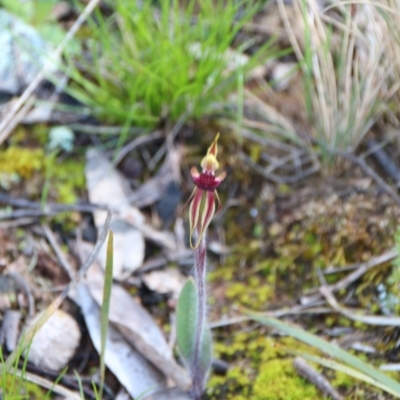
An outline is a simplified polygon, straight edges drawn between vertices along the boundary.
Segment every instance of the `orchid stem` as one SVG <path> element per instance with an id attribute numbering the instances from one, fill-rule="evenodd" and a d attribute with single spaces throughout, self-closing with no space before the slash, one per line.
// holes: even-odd
<path id="1" fill-rule="evenodd" d="M 200 241 L 199 245 L 195 251 L 195 278 L 198 295 L 198 317 L 195 342 L 195 350 L 192 375 L 193 379 L 193 393 L 196 400 L 200 399 L 204 388 L 204 377 L 201 371 L 200 361 L 201 343 L 203 336 L 203 330 L 205 329 L 206 309 L 206 244 L 205 233 Z"/>
<path id="2" fill-rule="evenodd" d="M 207 229 L 214 215 L 221 210 L 221 203 L 216 189 L 220 186 L 227 173 L 223 172 L 216 177 L 215 173 L 219 167 L 217 159 L 218 148 L 217 143 L 220 134 L 217 134 L 208 150 L 206 155 L 201 162 L 202 171 L 200 173 L 194 166 L 191 170 L 191 174 L 195 187 L 189 199 L 190 204 L 189 213 L 190 247 L 195 250 L 195 279 L 189 279 L 182 290 L 178 303 L 178 318 L 181 331 L 178 344 L 192 376 L 193 394 L 195 400 L 200 400 L 212 362 L 212 335 L 206 321 L 206 235 Z M 185 328 L 185 319 L 181 313 L 186 312 L 186 321 L 189 321 L 189 326 Z M 216 202 L 218 206 L 216 212 Z"/>

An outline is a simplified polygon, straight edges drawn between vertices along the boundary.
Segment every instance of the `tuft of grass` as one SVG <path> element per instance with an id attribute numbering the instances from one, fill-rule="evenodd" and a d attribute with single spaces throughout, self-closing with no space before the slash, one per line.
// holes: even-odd
<path id="1" fill-rule="evenodd" d="M 283 0 L 278 0 L 280 10 L 293 47 L 302 69 L 304 82 L 305 104 L 310 123 L 314 128 L 314 135 L 322 150 L 327 161 L 333 161 L 334 150 L 353 151 L 373 125 L 383 113 L 388 103 L 398 88 L 398 84 L 393 80 L 394 58 L 393 52 L 397 51 L 397 59 L 399 59 L 399 50 L 394 49 L 392 29 L 393 19 L 388 18 L 396 14 L 383 9 L 379 3 L 363 1 L 352 4 L 345 2 L 336 2 L 327 10 L 321 10 L 317 0 L 294 0 L 293 5 L 296 17 L 302 21 L 300 32 L 294 32 L 290 25 Z"/>
<path id="2" fill-rule="evenodd" d="M 24 350 L 24 340 L 20 340 L 18 347 L 18 356 L 14 361 L 14 366 L 8 366 L 3 356 L 3 350 L 0 346 L 0 374 L 1 378 L 0 391 L 0 397 L 9 400 L 28 400 L 33 398 L 48 399 L 56 393 L 72 400 L 83 400 L 85 397 L 79 398 L 75 393 L 58 384 L 68 369 L 66 368 L 62 371 L 54 382 L 34 374 L 27 372 L 27 354 L 21 367 L 18 367 L 21 355 Z M 29 348 L 25 350 L 29 353 Z"/>
<path id="3" fill-rule="evenodd" d="M 197 117 L 213 112 L 224 102 L 227 95 L 243 83 L 242 75 L 255 65 L 258 56 L 267 49 L 271 50 L 272 41 L 263 46 L 261 50 L 248 60 L 243 53 L 254 41 L 246 42 L 232 54 L 230 47 L 241 27 L 248 22 L 264 2 L 255 0 L 248 1 L 226 0 L 190 0 L 183 5 L 176 0 L 167 0 L 155 3 L 136 0 L 115 0 L 113 14 L 106 19 L 99 11 L 90 23 L 90 38 L 87 42 L 88 53 L 77 60 L 69 58 L 71 82 L 69 90 L 74 97 L 92 108 L 95 113 L 110 122 L 142 126 L 154 126 L 162 118 L 167 117 L 175 121 L 183 115 Z"/>

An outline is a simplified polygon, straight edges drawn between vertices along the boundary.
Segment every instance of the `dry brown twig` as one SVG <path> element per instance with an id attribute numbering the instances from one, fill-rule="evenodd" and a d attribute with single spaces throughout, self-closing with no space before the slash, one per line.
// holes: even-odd
<path id="1" fill-rule="evenodd" d="M 55 253 L 60 264 L 65 271 L 68 275 L 71 280 L 74 278 L 76 273 L 66 258 L 66 257 L 61 248 L 58 244 L 57 240 L 55 236 L 48 225 L 49 224 L 43 224 L 42 227 L 44 233 L 49 243 L 53 249 Z"/>
<path id="2" fill-rule="evenodd" d="M 386 317 L 371 315 L 360 314 L 359 311 L 354 311 L 344 307 L 340 306 L 336 299 L 327 285 L 325 281 L 321 272 L 319 270 L 319 276 L 322 283 L 321 287 L 319 288 L 319 292 L 323 295 L 326 300 L 333 309 L 344 316 L 354 321 L 360 322 L 371 325 L 382 326 L 393 326 L 397 327 L 400 326 L 400 317 L 390 316 Z"/>
<path id="3" fill-rule="evenodd" d="M 331 285 L 327 285 L 328 290 L 331 292 L 335 292 L 346 288 L 362 276 L 369 270 L 385 263 L 392 260 L 398 256 L 398 252 L 395 250 L 390 250 L 385 253 L 379 256 L 373 257 L 368 261 L 364 263 L 361 263 L 357 269 L 336 283 Z M 322 296 L 319 292 L 318 294 L 311 296 L 301 298 L 301 303 L 305 305 L 312 305 L 322 299 Z"/>
<path id="4" fill-rule="evenodd" d="M 35 301 L 32 292 L 31 288 L 26 280 L 20 273 L 13 269 L 12 269 L 7 272 L 7 275 L 13 278 L 17 283 L 20 289 L 22 289 L 26 296 L 28 300 L 28 314 L 31 318 L 34 314 L 35 306 Z"/>
<path id="5" fill-rule="evenodd" d="M 379 326 L 389 326 L 400 327 L 400 317 L 390 316 L 380 316 L 360 314 L 359 310 L 355 311 L 343 307 L 339 305 L 336 299 L 332 294 L 325 285 L 320 288 L 320 292 L 326 300 L 335 311 L 352 320 L 355 321 L 370 325 Z"/>
<path id="6" fill-rule="evenodd" d="M 308 363 L 304 359 L 300 357 L 296 357 L 293 361 L 294 366 L 299 375 L 307 380 L 316 386 L 324 395 L 324 396 L 328 396 L 334 400 L 343 400 L 343 397 L 334 389 L 330 383 L 322 374 L 317 371 Z"/>
<path id="7" fill-rule="evenodd" d="M 11 368 L 9 372 L 26 380 L 46 389 L 50 390 L 55 393 L 60 395 L 69 400 L 82 400 L 79 394 L 72 391 L 59 384 L 37 375 L 30 372 L 24 371 L 17 369 Z"/>
<path id="8" fill-rule="evenodd" d="M 43 207 L 41 203 L 19 198 L 13 197 L 3 193 L 0 193 L 0 203 L 6 204 L 14 207 L 23 208 L 10 212 L 0 213 L 0 220 L 9 220 L 16 219 L 17 221 L 21 219 L 26 219 L 26 221 L 21 221 L 21 224 L 27 224 L 36 220 L 35 217 L 37 218 L 43 216 L 51 216 L 63 212 L 69 211 L 92 212 L 99 209 L 107 210 L 107 206 L 99 204 L 70 204 L 48 203 Z"/>
<path id="9" fill-rule="evenodd" d="M 394 199 L 397 204 L 400 205 L 400 197 L 393 188 L 384 181 L 372 168 L 368 166 L 364 159 L 360 156 L 356 156 L 345 151 L 341 151 L 337 149 L 329 151 L 333 154 L 338 155 L 350 161 L 354 164 L 358 165 L 363 171 L 375 181 L 378 186 L 390 196 Z"/>

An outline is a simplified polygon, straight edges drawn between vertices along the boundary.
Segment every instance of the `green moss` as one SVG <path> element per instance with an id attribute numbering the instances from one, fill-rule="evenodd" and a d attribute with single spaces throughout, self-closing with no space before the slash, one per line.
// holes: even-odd
<path id="1" fill-rule="evenodd" d="M 84 160 L 77 158 L 64 160 L 61 162 L 56 158 L 54 154 L 46 154 L 43 149 L 37 148 L 29 148 L 13 145 L 0 152 L 0 188 L 2 187 L 7 190 L 23 184 L 25 196 L 33 200 L 40 201 L 44 199 L 45 201 L 69 204 L 75 203 L 79 197 L 84 193 L 86 186 L 84 172 Z M 54 217 L 54 221 L 63 225 L 66 230 L 73 228 L 78 217 L 76 213 L 67 212 L 58 214 Z M 45 195 L 41 194 L 44 190 Z"/>
<path id="2" fill-rule="evenodd" d="M 254 383 L 251 399 L 254 400 L 321 400 L 321 395 L 312 384 L 309 383 L 299 376 L 292 364 L 292 359 L 273 359 L 263 365 Z"/>
<path id="3" fill-rule="evenodd" d="M 240 283 L 240 282 L 232 283 L 227 289 L 225 294 L 227 299 L 231 300 L 244 306 L 249 307 L 255 309 L 265 308 L 266 305 L 269 299 L 271 299 L 274 293 L 274 287 L 266 282 L 264 283 L 260 283 L 254 284 L 258 281 L 253 278 L 252 280 L 250 277 L 249 282 Z"/>
<path id="4" fill-rule="evenodd" d="M 344 389 L 348 389 L 354 386 L 357 381 L 356 381 L 349 375 L 339 371 L 335 371 L 335 377 L 332 381 L 331 379 L 331 384 L 336 388 Z"/>
<path id="5" fill-rule="evenodd" d="M 211 281 L 223 280 L 224 281 L 232 281 L 234 276 L 234 268 L 226 266 L 224 266 L 208 273 L 208 280 Z"/>
<path id="6" fill-rule="evenodd" d="M 258 400 L 277 400 L 281 399 L 302 400 L 313 400 L 321 399 L 320 393 L 316 390 L 314 386 L 306 381 L 298 375 L 292 363 L 293 358 L 287 351 L 293 349 L 307 353 L 315 353 L 315 350 L 310 349 L 307 345 L 301 343 L 290 337 L 285 337 L 275 341 L 269 338 L 265 338 L 263 351 L 261 353 L 261 361 L 259 365 L 258 374 L 253 384 L 251 399 Z"/>
<path id="7" fill-rule="evenodd" d="M 31 179 L 35 173 L 40 173 L 39 178 L 42 182 L 37 185 L 37 189 L 36 197 L 40 198 L 46 175 L 49 179 L 50 191 L 50 195 L 48 200 L 70 204 L 76 202 L 77 198 L 77 192 L 81 191 L 85 188 L 84 165 L 83 161 L 75 160 L 66 160 L 61 163 L 52 156 L 46 155 L 43 149 L 35 149 L 16 146 L 11 146 L 0 152 L 0 170 L 4 176 L 16 174 L 20 179 L 24 180 Z"/>
<path id="8" fill-rule="evenodd" d="M 249 390 L 250 392 L 251 379 L 248 372 L 238 367 L 234 367 L 228 371 L 227 375 L 223 377 L 219 376 L 212 376 L 208 383 L 207 393 L 211 399 L 238 400 L 248 400 Z"/>
<path id="9" fill-rule="evenodd" d="M 354 323 L 354 327 L 357 329 L 361 330 L 362 331 L 368 331 L 366 330 L 370 329 L 369 325 L 366 324 L 359 321 L 355 321 Z"/>
<path id="10" fill-rule="evenodd" d="M 9 139 L 9 143 L 11 146 L 28 147 L 33 145 L 45 148 L 44 147 L 48 144 L 49 138 L 49 129 L 48 125 L 44 124 L 36 124 L 28 127 L 20 125 L 12 134 Z"/>
<path id="11" fill-rule="evenodd" d="M 234 366 L 225 377 L 212 376 L 208 385 L 208 393 L 211 399 L 241 400 L 250 399 L 254 400 L 285 399 L 306 399 L 313 400 L 322 399 L 320 395 L 312 384 L 308 383 L 299 376 L 292 364 L 293 357 L 287 350 L 294 349 L 301 352 L 315 354 L 316 350 L 289 337 L 280 338 L 276 340 L 260 335 L 259 332 L 243 332 L 236 334 L 231 338 L 215 344 L 215 353 L 217 357 L 227 360 Z"/>
<path id="12" fill-rule="evenodd" d="M 81 191 L 85 189 L 85 186 L 84 163 L 74 160 L 68 160 L 58 164 L 56 160 L 48 167 L 51 168 L 51 183 L 57 191 L 57 201 L 61 203 L 65 203 L 69 204 L 77 202 L 77 191 Z"/>
<path id="13" fill-rule="evenodd" d="M 347 317 L 341 316 L 340 316 L 337 321 L 338 325 L 345 327 L 347 327 L 351 326 L 351 319 L 350 321 Z"/>
<path id="14" fill-rule="evenodd" d="M 33 383 L 18 377 L 10 374 L 6 374 L 4 386 L 6 387 L 6 391 L 2 394 L 4 398 L 23 400 L 36 399 L 41 399 L 45 397 L 46 392 L 39 386 Z"/>
<path id="15" fill-rule="evenodd" d="M 42 149 L 30 149 L 12 146 L 0 152 L 0 171 L 5 174 L 13 174 L 15 173 L 25 179 L 31 178 L 34 172 L 42 170 L 44 163 L 44 153 Z"/>
<path id="16" fill-rule="evenodd" d="M 331 327 L 335 325 L 337 321 L 337 318 L 334 316 L 327 316 L 329 317 L 325 317 L 325 325 L 329 327 Z"/>

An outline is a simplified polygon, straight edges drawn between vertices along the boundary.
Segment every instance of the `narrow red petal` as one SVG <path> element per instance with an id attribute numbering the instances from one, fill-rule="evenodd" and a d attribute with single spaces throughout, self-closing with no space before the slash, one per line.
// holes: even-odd
<path id="1" fill-rule="evenodd" d="M 211 221 L 214 215 L 215 211 L 215 209 L 214 192 L 206 192 L 206 198 L 203 210 L 202 211 L 200 219 L 198 226 L 199 238 L 199 240 L 201 240 Z"/>
<path id="2" fill-rule="evenodd" d="M 190 239 L 190 244 L 192 248 L 194 248 L 192 244 L 192 239 L 194 231 L 198 229 L 200 210 L 202 199 L 203 194 L 203 190 L 199 189 L 196 187 L 194 190 L 193 194 L 193 198 L 189 209 L 189 217 Z"/>

